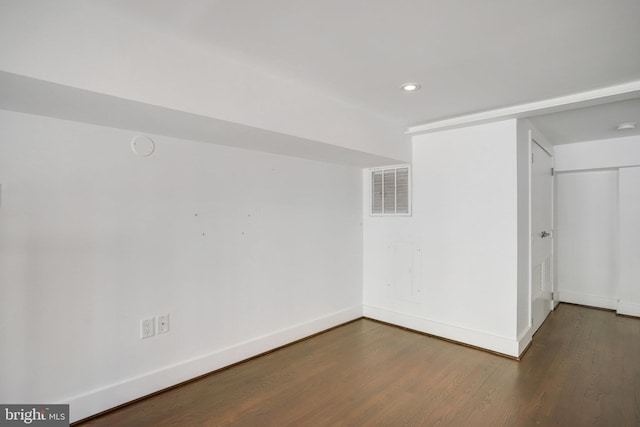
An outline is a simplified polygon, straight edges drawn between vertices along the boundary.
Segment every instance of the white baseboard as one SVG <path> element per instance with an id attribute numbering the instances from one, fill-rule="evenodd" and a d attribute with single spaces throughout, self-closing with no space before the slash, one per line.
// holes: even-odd
<path id="1" fill-rule="evenodd" d="M 533 329 L 530 327 L 528 327 L 527 330 L 522 333 L 518 338 L 518 354 L 519 356 L 523 354 L 523 353 L 531 343 L 533 338 Z"/>
<path id="2" fill-rule="evenodd" d="M 520 356 L 520 349 L 521 345 L 518 341 L 474 330 L 464 328 L 434 321 L 427 319 L 364 304 L 363 311 L 364 316 L 372 319 L 381 321 L 404 327 L 421 332 L 426 333 L 458 342 L 514 357 Z"/>
<path id="3" fill-rule="evenodd" d="M 562 290 L 558 291 L 560 301 L 570 303 L 602 308 L 609 309 L 616 309 L 618 305 L 616 298 L 612 297 L 598 295 L 581 292 Z"/>
<path id="4" fill-rule="evenodd" d="M 148 372 L 132 378 L 65 399 L 59 403 L 70 403 L 70 421 L 74 422 L 175 385 L 255 356 L 358 318 L 362 317 L 362 306 L 358 305 L 347 309 L 314 319 L 283 329 L 225 348 L 168 366 L 152 372 Z"/>
<path id="5" fill-rule="evenodd" d="M 617 308 L 617 312 L 618 314 L 631 316 L 640 317 L 640 304 L 631 302 L 619 301 Z"/>

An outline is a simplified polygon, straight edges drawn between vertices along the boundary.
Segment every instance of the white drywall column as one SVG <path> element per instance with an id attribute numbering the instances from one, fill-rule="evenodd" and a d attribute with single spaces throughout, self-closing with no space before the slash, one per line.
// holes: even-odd
<path id="1" fill-rule="evenodd" d="M 385 218 L 365 216 L 364 275 L 364 305 L 365 315 L 514 356 L 518 355 L 516 331 L 518 249 L 517 206 L 516 119 L 417 136 L 413 143 L 413 216 L 409 218 Z"/>
<path id="2" fill-rule="evenodd" d="M 532 145 L 534 141 L 555 158 L 554 148 L 541 132 L 527 119 L 517 119 L 517 177 L 518 187 L 517 191 L 518 207 L 518 256 L 517 305 L 517 335 L 521 353 L 525 350 L 531 340 L 533 332 L 531 328 L 531 290 L 530 285 L 531 279 L 531 198 L 530 194 L 531 186 L 531 171 Z"/>

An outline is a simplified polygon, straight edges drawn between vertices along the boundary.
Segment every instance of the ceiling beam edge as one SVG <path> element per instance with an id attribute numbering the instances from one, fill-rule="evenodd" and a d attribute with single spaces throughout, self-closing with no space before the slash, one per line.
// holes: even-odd
<path id="1" fill-rule="evenodd" d="M 634 98 L 640 95 L 640 80 L 617 85 L 573 94 L 549 99 L 491 110 L 410 126 L 405 130 L 405 134 L 412 135 L 446 129 L 498 120 L 502 119 L 527 117 L 585 107 L 616 101 Z"/>

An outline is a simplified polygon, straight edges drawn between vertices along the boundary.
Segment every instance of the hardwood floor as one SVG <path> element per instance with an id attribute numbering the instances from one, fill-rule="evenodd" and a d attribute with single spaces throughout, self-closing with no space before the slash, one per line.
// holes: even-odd
<path id="1" fill-rule="evenodd" d="M 533 344 L 520 362 L 364 319 L 356 321 L 312 338 L 138 402 L 80 425 L 87 426 L 471 426 L 640 426 L 640 319 L 617 316 L 612 312 L 562 304 L 549 317 L 534 338 Z"/>

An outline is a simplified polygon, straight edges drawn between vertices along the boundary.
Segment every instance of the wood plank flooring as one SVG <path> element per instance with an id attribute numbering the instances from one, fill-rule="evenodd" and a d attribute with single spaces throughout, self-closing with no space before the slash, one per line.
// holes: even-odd
<path id="1" fill-rule="evenodd" d="M 533 344 L 520 362 L 364 319 L 359 320 L 312 338 L 130 405 L 79 425 L 87 426 L 453 426 L 640 426 L 640 319 L 617 316 L 612 312 L 562 304 L 549 317 L 534 338 Z"/>

